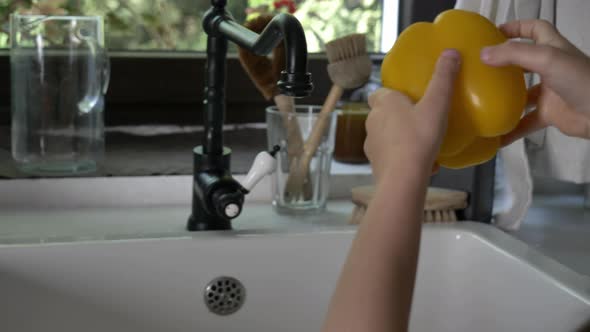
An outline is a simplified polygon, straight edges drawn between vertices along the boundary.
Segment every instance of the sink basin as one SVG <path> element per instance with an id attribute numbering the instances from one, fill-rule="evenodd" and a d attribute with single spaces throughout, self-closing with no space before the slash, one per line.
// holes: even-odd
<path id="1" fill-rule="evenodd" d="M 319 331 L 342 264 L 354 235 L 354 228 L 341 227 L 332 230 L 268 232 L 238 231 L 139 239 L 6 244 L 0 246 L 0 323 L 3 331 L 91 332 L 212 331 L 255 331 L 262 332 Z M 411 331 L 469 332 L 528 331 L 573 331 L 590 317 L 590 280 L 539 254 L 521 242 L 489 226 L 470 222 L 451 225 L 433 225 L 424 227 L 417 284 L 411 320 Z M 210 312 L 204 301 L 204 289 L 211 280 L 221 276 L 234 277 L 244 285 L 246 294 L 243 306 L 233 314 L 222 317 Z"/>

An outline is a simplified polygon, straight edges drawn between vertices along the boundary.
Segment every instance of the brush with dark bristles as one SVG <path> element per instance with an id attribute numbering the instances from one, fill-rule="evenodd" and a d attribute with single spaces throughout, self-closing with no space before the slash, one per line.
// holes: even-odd
<path id="1" fill-rule="evenodd" d="M 335 108 L 345 89 L 357 88 L 367 83 L 371 75 L 372 64 L 366 50 L 366 38 L 364 34 L 353 34 L 335 40 L 326 44 L 326 51 L 329 63 L 327 69 L 333 85 L 323 105 L 310 135 L 304 145 L 302 156 L 296 164 L 291 163 L 290 171 L 286 186 L 286 200 L 291 201 L 298 201 L 302 196 L 302 191 L 309 176 L 309 165 L 319 145 L 329 123 L 329 116 Z"/>
<path id="2" fill-rule="evenodd" d="M 243 48 L 239 48 L 239 56 L 240 62 L 247 73 L 257 88 L 267 100 L 273 99 L 278 109 L 283 115 L 283 122 L 287 132 L 287 154 L 289 163 L 295 163 L 299 160 L 303 150 L 303 140 L 299 125 L 294 110 L 294 102 L 292 97 L 280 94 L 277 84 L 280 78 L 281 71 L 285 70 L 286 64 L 286 60 L 284 43 L 280 43 L 273 51 L 272 60 L 265 56 L 259 56 Z M 246 22 L 243 26 L 255 32 L 261 33 L 274 16 L 270 14 L 262 14 L 259 16 Z M 305 198 L 310 199 L 312 194 L 311 185 L 311 181 L 306 181 L 303 192 Z"/>

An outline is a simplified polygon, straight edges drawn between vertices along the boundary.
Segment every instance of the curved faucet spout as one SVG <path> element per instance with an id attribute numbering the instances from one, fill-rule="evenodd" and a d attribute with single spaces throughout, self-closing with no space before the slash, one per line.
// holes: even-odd
<path id="1" fill-rule="evenodd" d="M 300 23 L 294 16 L 283 13 L 274 17 L 260 35 L 248 29 L 237 23 L 229 16 L 214 10 L 204 21 L 205 30 L 212 35 L 219 34 L 258 55 L 267 55 L 284 39 L 286 54 L 286 67 L 281 76 L 278 87 L 284 94 L 296 97 L 308 96 L 314 88 L 311 79 L 311 75 L 307 70 L 307 46 L 304 31 Z"/>

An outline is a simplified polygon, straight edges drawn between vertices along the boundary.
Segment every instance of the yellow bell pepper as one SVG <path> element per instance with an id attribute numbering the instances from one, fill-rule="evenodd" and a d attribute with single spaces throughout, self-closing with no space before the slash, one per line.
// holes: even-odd
<path id="1" fill-rule="evenodd" d="M 478 14 L 461 10 L 449 10 L 440 14 L 433 23 L 422 22 L 413 24 L 401 33 L 395 44 L 385 57 L 382 66 L 382 80 L 385 87 L 401 91 L 406 94 L 416 102 L 422 97 L 431 78 L 437 59 L 444 49 L 451 48 L 457 49 L 461 53 L 462 59 L 461 70 L 457 78 L 449 118 L 448 127 L 437 160 L 440 165 L 449 168 L 461 168 L 480 164 L 493 158 L 500 146 L 500 136 L 514 129 L 520 119 L 526 103 L 527 94 L 523 70 L 514 66 L 495 68 L 483 64 L 479 58 L 482 47 L 503 43 L 507 39 L 497 27 L 484 17 Z"/>

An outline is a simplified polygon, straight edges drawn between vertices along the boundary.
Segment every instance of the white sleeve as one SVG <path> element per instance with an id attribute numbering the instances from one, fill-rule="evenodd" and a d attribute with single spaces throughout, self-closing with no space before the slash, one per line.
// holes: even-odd
<path id="1" fill-rule="evenodd" d="M 455 7 L 457 9 L 461 9 L 480 13 L 480 8 L 484 0 L 457 0 Z"/>

